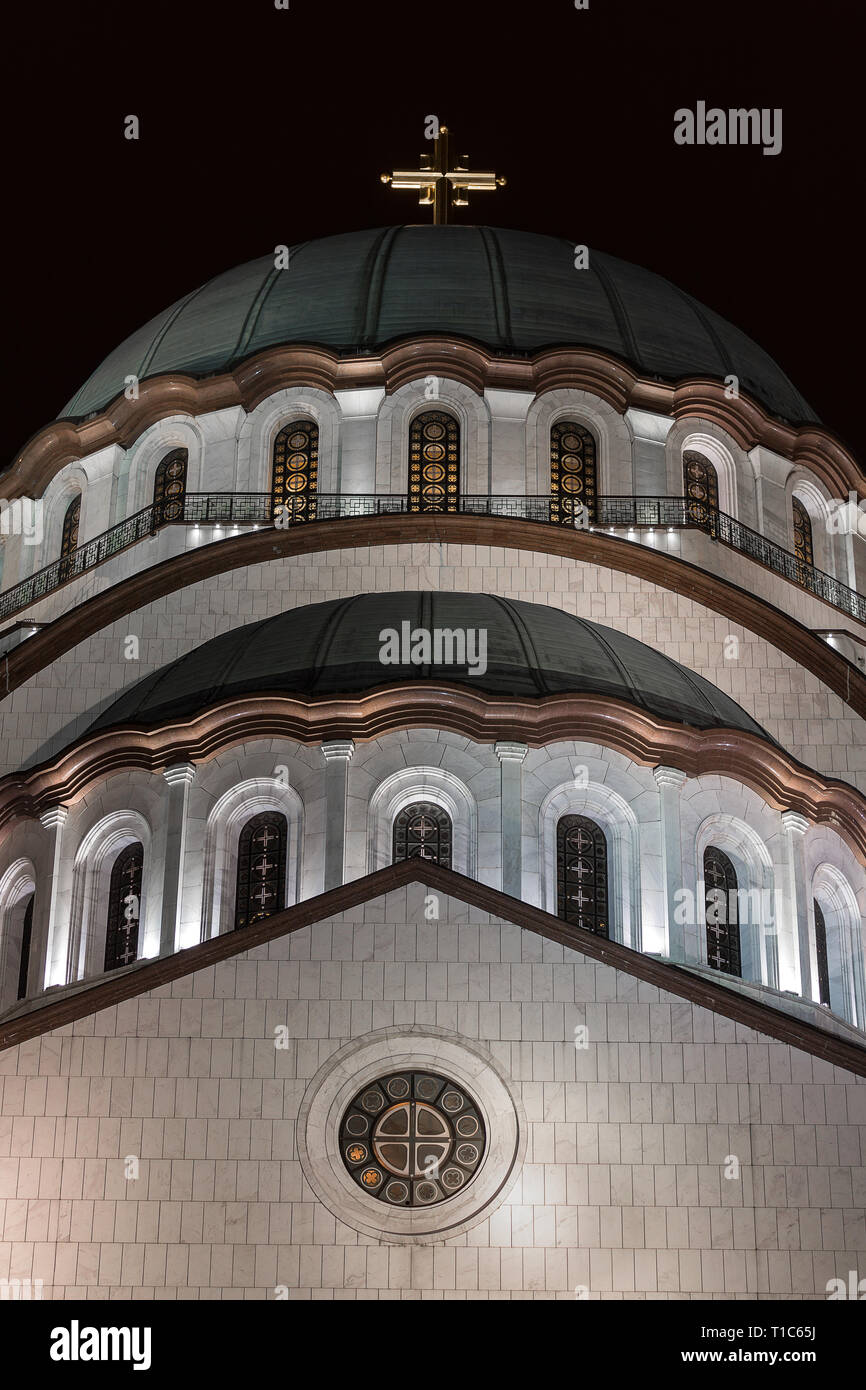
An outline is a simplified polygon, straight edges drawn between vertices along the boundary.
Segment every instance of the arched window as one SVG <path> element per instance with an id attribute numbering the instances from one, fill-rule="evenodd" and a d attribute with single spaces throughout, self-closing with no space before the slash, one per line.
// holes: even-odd
<path id="1" fill-rule="evenodd" d="M 557 912 L 561 919 L 604 937 L 609 937 L 608 847 L 604 831 L 593 821 L 583 815 L 571 814 L 560 818 L 557 825 Z"/>
<path id="2" fill-rule="evenodd" d="M 81 505 L 81 497 L 79 493 L 69 504 L 64 517 L 61 540 L 60 554 L 61 558 L 68 556 L 77 548 Z"/>
<path id="3" fill-rule="evenodd" d="M 715 536 L 717 529 L 717 515 L 719 508 L 719 497 L 718 476 L 714 467 L 702 454 L 692 451 L 686 451 L 683 455 L 684 493 L 687 503 L 687 516 L 691 524 L 696 524 Z"/>
<path id="4" fill-rule="evenodd" d="M 416 416 L 410 425 L 408 511 L 413 512 L 454 512 L 458 510 L 459 488 L 459 425 L 454 417 L 444 411 L 432 410 Z"/>
<path id="5" fill-rule="evenodd" d="M 550 447 L 551 501 L 550 508 L 551 522 L 574 527 L 576 512 L 582 505 L 584 521 L 591 523 L 596 519 L 597 484 L 596 443 L 593 435 L 584 426 L 572 421 L 559 421 L 551 428 Z"/>
<path id="6" fill-rule="evenodd" d="M 413 858 L 421 858 L 450 868 L 452 863 L 452 824 L 449 815 L 439 806 L 429 803 L 415 803 L 403 809 L 395 818 L 393 833 L 393 859 L 394 863 Z"/>
<path id="7" fill-rule="evenodd" d="M 24 999 L 27 995 L 27 990 L 32 932 L 32 924 L 35 894 L 31 894 L 28 900 L 24 915 L 22 935 L 17 994 L 17 999 Z"/>
<path id="8" fill-rule="evenodd" d="M 137 954 L 144 853 L 141 842 L 135 842 L 125 847 L 116 858 L 112 868 L 109 885 L 109 897 L 104 966 L 106 972 L 137 960 Z"/>
<path id="9" fill-rule="evenodd" d="M 159 463 L 155 477 L 153 498 L 156 525 L 179 520 L 183 517 L 188 455 L 187 449 L 175 449 L 166 455 Z"/>
<path id="10" fill-rule="evenodd" d="M 794 549 L 797 559 L 804 564 L 810 566 L 814 565 L 814 558 L 812 524 L 809 514 L 802 502 L 795 495 L 792 499 L 792 508 L 794 539 Z"/>
<path id="11" fill-rule="evenodd" d="M 272 504 L 274 512 L 282 508 L 282 515 L 294 523 L 314 519 L 316 514 L 317 472 L 318 468 L 318 426 L 309 420 L 296 420 L 283 428 L 277 436 L 274 448 L 272 483 Z"/>
<path id="12" fill-rule="evenodd" d="M 703 860 L 705 893 L 705 918 L 707 942 L 707 960 L 711 967 L 737 977 L 741 977 L 741 960 L 738 918 L 738 884 L 736 871 L 729 857 L 714 845 L 705 848 Z"/>
<path id="13" fill-rule="evenodd" d="M 816 940 L 817 965 L 819 996 L 820 1003 L 830 1008 L 831 1003 L 830 994 L 830 982 L 826 924 L 824 914 L 817 900 L 813 900 Z"/>
<path id="14" fill-rule="evenodd" d="M 285 895 L 288 824 L 286 816 L 280 812 L 266 811 L 255 816 L 244 825 L 239 838 L 235 922 L 235 929 L 240 929 L 283 910 L 285 906 Z"/>

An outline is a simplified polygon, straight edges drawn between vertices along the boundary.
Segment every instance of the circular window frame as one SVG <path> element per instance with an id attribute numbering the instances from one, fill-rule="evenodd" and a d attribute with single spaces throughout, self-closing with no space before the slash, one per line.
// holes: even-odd
<path id="1" fill-rule="evenodd" d="M 302 1172 L 316 1195 L 338 1219 L 364 1235 L 394 1243 L 427 1243 L 455 1237 L 483 1221 L 504 1201 L 519 1172 L 525 1150 L 526 1124 L 519 1098 L 488 1051 L 478 1043 L 441 1029 L 421 1027 L 384 1029 L 351 1041 L 328 1059 L 308 1087 L 298 1115 L 297 1140 Z M 488 1141 L 484 1156 L 473 1181 L 451 1197 L 427 1207 L 392 1207 L 365 1193 L 345 1168 L 339 1140 L 342 1118 L 360 1089 L 389 1072 L 406 1071 L 429 1071 L 451 1079 L 464 1089 L 480 1113 Z"/>

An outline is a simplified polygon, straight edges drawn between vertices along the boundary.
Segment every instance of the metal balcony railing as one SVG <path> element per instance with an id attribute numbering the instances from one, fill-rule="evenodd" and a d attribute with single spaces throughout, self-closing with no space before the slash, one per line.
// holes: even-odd
<path id="1" fill-rule="evenodd" d="M 0 594 L 0 622 L 10 618 L 76 578 L 169 525 L 214 526 L 274 525 L 274 505 L 271 493 L 188 493 L 181 499 L 169 499 L 143 509 Z M 698 529 L 860 621 L 866 623 L 866 597 L 724 513 L 682 497 L 601 496 L 597 500 L 591 523 L 596 529 Z M 279 521 L 282 526 L 417 511 L 417 502 L 403 494 L 315 494 L 290 498 Z M 562 525 L 561 499 L 548 496 L 464 495 L 454 500 L 451 512 Z"/>

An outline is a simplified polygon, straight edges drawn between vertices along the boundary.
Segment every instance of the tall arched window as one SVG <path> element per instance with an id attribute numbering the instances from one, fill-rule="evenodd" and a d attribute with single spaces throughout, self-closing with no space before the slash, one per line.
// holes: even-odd
<path id="1" fill-rule="evenodd" d="M 794 549 L 797 559 L 803 563 L 810 566 L 814 565 L 814 557 L 812 523 L 808 511 L 799 499 L 795 495 L 792 499 L 792 508 L 794 539 Z"/>
<path id="2" fill-rule="evenodd" d="M 813 900 L 816 940 L 817 965 L 819 996 L 820 1003 L 829 1007 L 831 1003 L 830 994 L 830 983 L 826 924 L 824 914 L 817 900 Z"/>
<path id="3" fill-rule="evenodd" d="M 104 969 L 108 971 L 130 963 L 137 958 L 143 866 L 143 844 L 134 841 L 123 849 L 114 862 L 110 878 Z"/>
<path id="4" fill-rule="evenodd" d="M 283 910 L 285 906 L 285 895 L 288 824 L 286 816 L 280 812 L 266 811 L 255 816 L 244 825 L 239 838 L 235 921 L 235 929 L 240 929 Z"/>
<path id="5" fill-rule="evenodd" d="M 275 514 L 280 507 L 283 516 L 293 523 L 315 519 L 316 505 L 319 436 L 318 427 L 314 422 L 301 419 L 288 424 L 277 435 L 274 447 L 272 482 L 272 505 Z"/>
<path id="6" fill-rule="evenodd" d="M 583 815 L 571 814 L 560 818 L 557 825 L 557 912 L 561 919 L 604 937 L 609 937 L 609 894 L 607 841 L 603 830 L 593 821 Z"/>
<path id="7" fill-rule="evenodd" d="M 60 554 L 61 558 L 68 556 L 77 548 L 81 505 L 81 497 L 79 493 L 68 505 L 64 518 L 62 530 Z"/>
<path id="8" fill-rule="evenodd" d="M 709 846 L 704 851 L 703 862 L 705 893 L 705 916 L 708 964 L 713 968 L 737 977 L 741 976 L 741 960 L 738 918 L 738 884 L 736 871 L 729 857 L 720 848 Z"/>
<path id="9" fill-rule="evenodd" d="M 718 476 L 714 467 L 702 454 L 692 451 L 686 451 L 683 455 L 684 494 L 688 504 L 687 514 L 690 522 L 699 526 L 714 535 L 717 530 L 716 514 L 719 509 L 719 497 Z"/>
<path id="10" fill-rule="evenodd" d="M 592 524 L 596 517 L 597 485 L 596 443 L 593 435 L 583 426 L 573 421 L 559 421 L 551 428 L 550 447 L 551 502 L 550 507 L 551 522 L 574 527 L 576 511 L 583 506 L 584 523 Z"/>
<path id="11" fill-rule="evenodd" d="M 403 809 L 395 818 L 393 833 L 393 859 L 394 863 L 413 858 L 422 858 L 451 869 L 452 859 L 452 824 L 449 815 L 439 806 L 429 803 L 415 803 Z"/>
<path id="12" fill-rule="evenodd" d="M 27 991 L 32 933 L 32 925 L 35 894 L 31 894 L 27 903 L 23 923 L 17 994 L 17 999 L 24 999 L 27 995 Z"/>
<path id="13" fill-rule="evenodd" d="M 156 525 L 179 520 L 183 517 L 187 469 L 188 453 L 186 449 L 179 448 L 171 451 L 160 462 L 156 471 L 154 486 L 153 503 L 156 510 Z"/>
<path id="14" fill-rule="evenodd" d="M 430 410 L 415 417 L 410 426 L 408 511 L 413 512 L 454 512 L 458 510 L 459 494 L 459 425 L 454 417 L 444 411 Z"/>

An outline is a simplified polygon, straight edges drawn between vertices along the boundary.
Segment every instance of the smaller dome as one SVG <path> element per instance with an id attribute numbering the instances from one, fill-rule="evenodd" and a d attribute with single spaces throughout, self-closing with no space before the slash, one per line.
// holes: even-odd
<path id="1" fill-rule="evenodd" d="M 567 693 L 591 693 L 625 701 L 661 718 L 701 728 L 724 727 L 747 731 L 767 739 L 767 733 L 729 696 L 667 656 L 629 636 L 550 607 L 481 594 L 444 592 L 390 592 L 364 595 L 302 607 L 222 634 L 138 682 L 107 707 L 91 726 L 92 732 L 120 724 L 146 726 L 189 717 L 228 699 L 256 693 L 327 697 L 351 694 L 414 681 L 456 683 L 476 691 L 524 699 Z M 386 632 L 407 635 L 416 630 L 485 633 L 483 671 L 479 647 L 468 646 L 463 664 L 414 664 L 402 650 L 392 665 L 380 659 Z"/>

